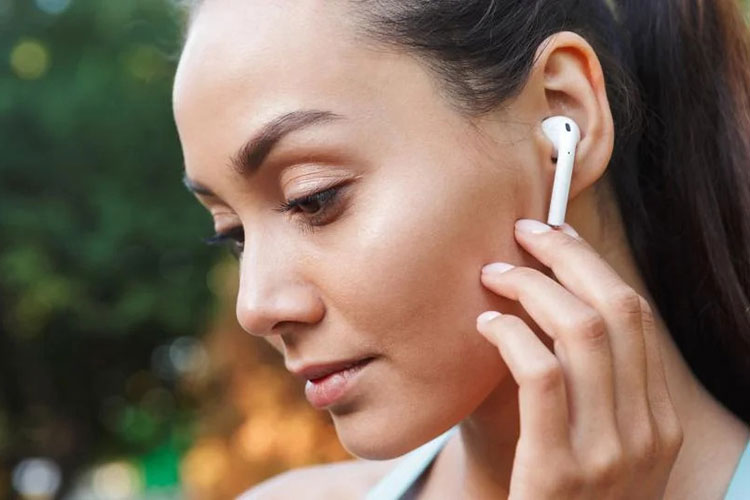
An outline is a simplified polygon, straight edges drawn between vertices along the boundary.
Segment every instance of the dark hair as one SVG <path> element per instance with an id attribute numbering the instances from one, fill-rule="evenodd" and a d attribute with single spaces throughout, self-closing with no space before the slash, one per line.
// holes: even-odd
<path id="1" fill-rule="evenodd" d="M 611 185 L 634 257 L 658 310 L 691 369 L 715 397 L 746 422 L 750 422 L 750 206 L 750 47 L 748 32 L 737 0 L 347 0 L 355 23 L 370 41 L 407 49 L 433 71 L 448 102 L 469 117 L 485 114 L 518 94 L 526 83 L 538 47 L 549 36 L 560 31 L 575 31 L 593 46 L 602 64 L 616 134 L 613 155 L 605 177 Z"/>

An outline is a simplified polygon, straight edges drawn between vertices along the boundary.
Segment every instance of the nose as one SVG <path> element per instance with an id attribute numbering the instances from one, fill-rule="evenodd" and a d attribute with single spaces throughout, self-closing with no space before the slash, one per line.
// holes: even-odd
<path id="1" fill-rule="evenodd" d="M 283 333 L 279 328 L 280 324 L 287 322 L 299 322 L 313 324 L 321 320 L 325 312 L 324 306 L 312 283 L 305 280 L 296 268 L 296 264 L 299 260 L 284 252 L 273 251 L 275 245 L 257 245 L 253 248 L 247 247 L 247 240 L 240 264 L 240 281 L 236 307 L 236 316 L 241 327 L 250 334 L 260 336 L 268 336 Z"/>

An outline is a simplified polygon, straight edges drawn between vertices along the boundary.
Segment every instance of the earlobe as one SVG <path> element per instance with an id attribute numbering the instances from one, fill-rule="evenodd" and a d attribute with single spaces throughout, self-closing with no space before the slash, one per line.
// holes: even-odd
<path id="1" fill-rule="evenodd" d="M 610 160 L 614 143 L 614 124 L 607 96 L 601 65 L 591 45 L 581 36 L 573 32 L 565 31 L 554 34 L 540 45 L 532 72 L 532 78 L 539 78 L 538 84 L 542 87 L 539 97 L 543 99 L 540 107 L 544 115 L 539 117 L 540 125 L 545 118 L 555 115 L 563 115 L 573 120 L 580 128 L 580 141 L 577 145 L 576 158 L 569 189 L 569 199 L 574 198 L 602 177 Z M 555 164 L 550 160 L 547 164 L 554 168 Z"/>

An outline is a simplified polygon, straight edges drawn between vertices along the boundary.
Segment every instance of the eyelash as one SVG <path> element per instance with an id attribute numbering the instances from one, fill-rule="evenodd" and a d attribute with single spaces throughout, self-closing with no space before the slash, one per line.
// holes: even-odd
<path id="1" fill-rule="evenodd" d="M 319 204 L 321 208 L 317 210 L 306 220 L 301 223 L 303 228 L 312 231 L 318 226 L 324 225 L 330 211 L 338 200 L 343 185 L 339 185 L 291 200 L 280 203 L 274 210 L 280 213 L 285 213 L 293 211 L 296 208 L 309 203 L 314 203 Z M 229 244 L 234 255 L 238 257 L 241 255 L 244 242 L 244 229 L 240 226 L 236 226 L 223 233 L 218 233 L 210 237 L 203 240 L 207 245 L 220 245 Z"/>

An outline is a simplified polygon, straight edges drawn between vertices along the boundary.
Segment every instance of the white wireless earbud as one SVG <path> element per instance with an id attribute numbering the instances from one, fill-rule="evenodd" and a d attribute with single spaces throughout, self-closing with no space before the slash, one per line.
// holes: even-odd
<path id="1" fill-rule="evenodd" d="M 575 161 L 576 148 L 580 138 L 580 129 L 572 119 L 564 116 L 554 116 L 544 120 L 542 124 L 543 131 L 554 145 L 557 156 L 557 161 L 552 193 L 547 222 L 549 226 L 560 227 L 564 222 L 573 168 Z"/>

